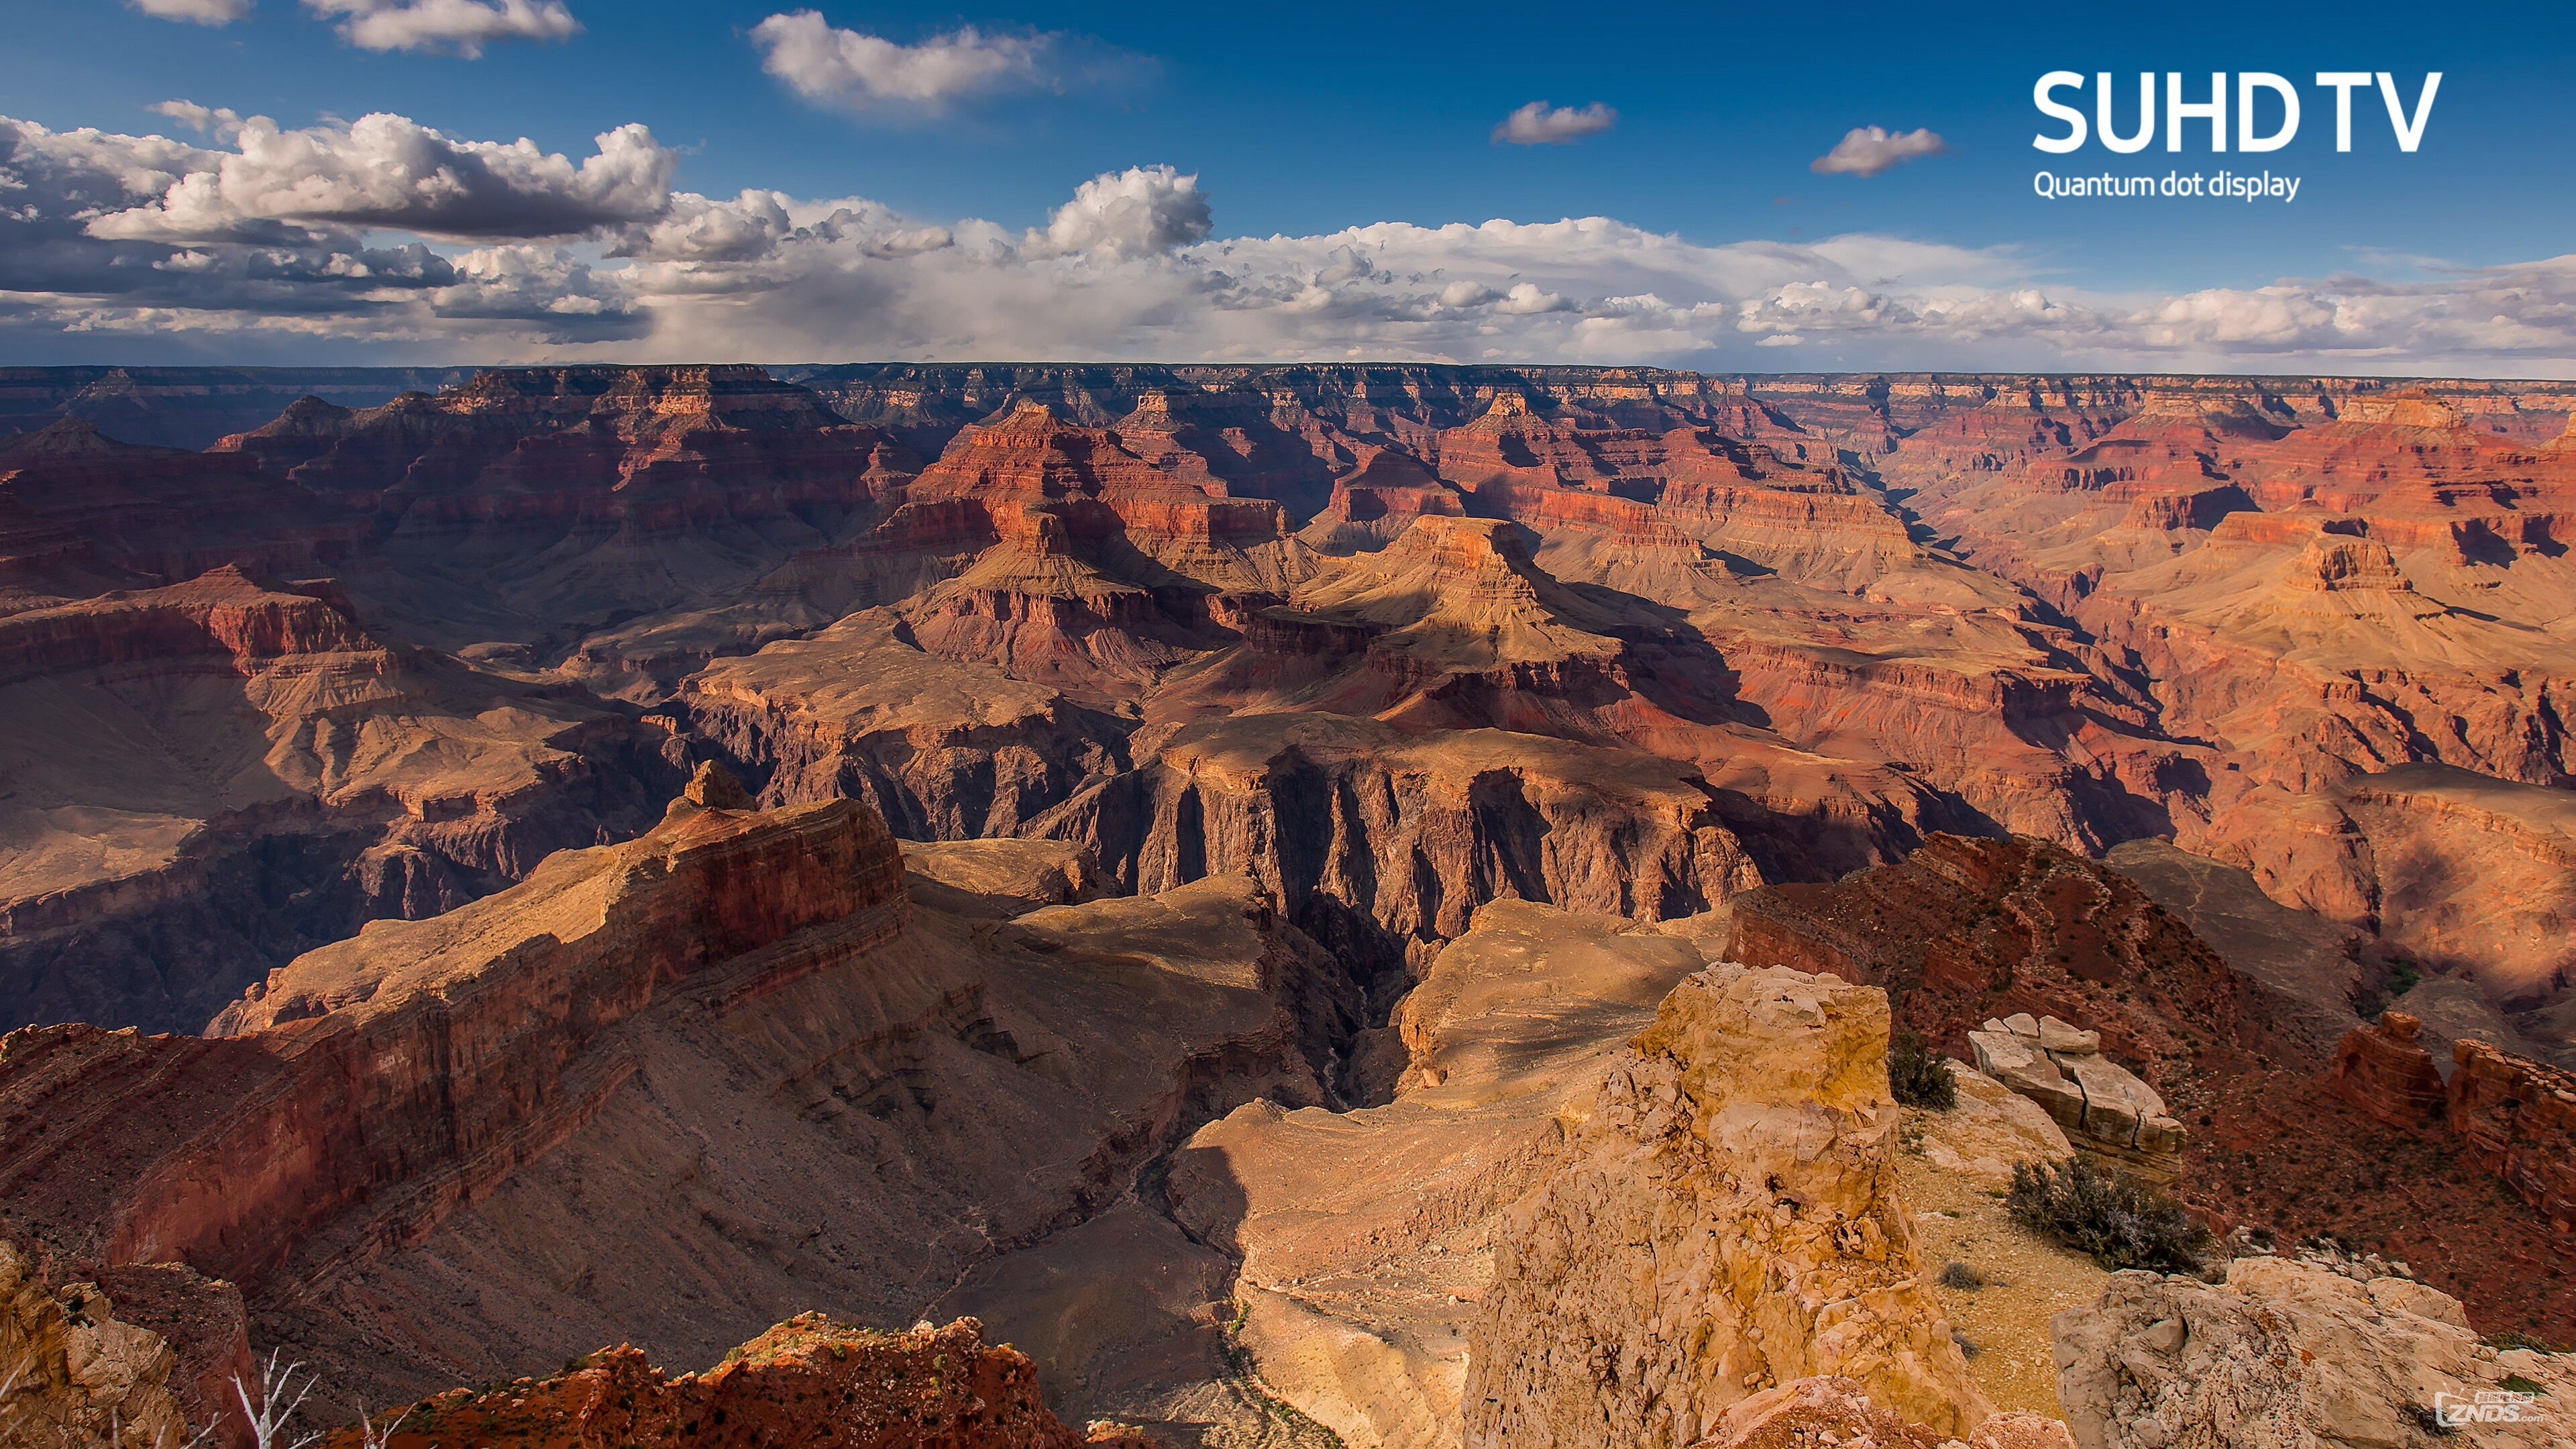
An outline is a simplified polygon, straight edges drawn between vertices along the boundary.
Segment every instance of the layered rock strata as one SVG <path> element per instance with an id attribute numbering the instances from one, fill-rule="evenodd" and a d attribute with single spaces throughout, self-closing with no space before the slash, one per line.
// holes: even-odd
<path id="1" fill-rule="evenodd" d="M 2453 1045 L 2456 1069 L 2449 1080 L 2446 1109 L 2449 1126 L 2462 1140 L 2470 1159 L 2494 1174 L 2555 1226 L 2571 1256 L 2576 1256 L 2576 1075 L 2512 1056 L 2482 1042 L 2464 1040 Z"/>
<path id="2" fill-rule="evenodd" d="M 0 812 L 0 1020 L 84 1020 L 193 1031 L 262 971 L 376 917 L 432 915 L 526 875 L 549 851 L 631 833 L 649 823 L 678 779 L 670 731 L 559 690 L 501 676 L 373 637 L 328 582 L 272 586 L 228 566 L 169 587 L 123 592 L 0 618 L 0 707 L 15 723 L 0 742 L 0 766 L 15 783 Z"/>
<path id="3" fill-rule="evenodd" d="M 1089 844 L 1112 875 L 1133 889 L 1151 892 L 1216 873 L 1242 873 L 1262 882 L 1316 939 L 1389 966 L 1426 962 L 1436 943 L 1464 933 L 1477 906 L 1503 896 L 1649 921 L 1695 914 L 1759 883 L 1759 876 L 1697 772 L 1661 759 L 1491 730 L 1407 735 L 1372 721 L 1321 714 L 1264 714 L 1194 725 L 1174 733 L 1150 765 L 1087 788 L 1032 831 Z"/>
<path id="4" fill-rule="evenodd" d="M 0 1049 L 0 1096 L 17 1108 L 0 1167 L 16 1212 L 58 1244 L 114 1263 L 180 1260 L 224 1278 L 259 1278 L 330 1235 L 328 1256 L 363 1261 L 418 1238 L 581 1125 L 636 1068 L 615 1043 L 615 1027 L 663 995 L 682 993 L 712 1004 L 777 986 L 888 941 L 905 923 L 900 854 L 880 822 L 855 803 L 829 802 L 766 818 L 682 801 L 662 828 L 628 845 L 555 855 L 525 885 L 427 922 L 379 923 L 351 941 L 297 959 L 224 1014 L 204 1041 L 66 1026 L 12 1032 Z M 124 1121 L 109 1175 L 83 1123 Z"/>

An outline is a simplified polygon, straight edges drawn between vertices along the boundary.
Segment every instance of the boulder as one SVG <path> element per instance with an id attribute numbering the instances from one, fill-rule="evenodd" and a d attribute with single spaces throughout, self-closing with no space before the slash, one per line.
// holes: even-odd
<path id="1" fill-rule="evenodd" d="M 2186 1138 L 2182 1125 L 2167 1113 L 2161 1097 L 2135 1074 L 2099 1054 L 2099 1032 L 2077 1028 L 2057 1018 L 2014 1014 L 1968 1034 L 1981 1071 L 2040 1105 L 2066 1132 L 2076 1147 L 2132 1175 L 2166 1185 L 2180 1178 L 2180 1157 Z"/>
<path id="2" fill-rule="evenodd" d="M 1923 1129 L 1918 1149 L 1936 1168 L 1968 1178 L 1985 1191 L 2002 1191 L 2010 1186 L 2014 1164 L 2029 1161 L 2062 1163 L 2076 1152 L 2064 1130 L 2037 1102 L 1955 1058 L 1947 1064 L 1957 1088 L 1957 1104 L 1947 1111 L 1921 1113 L 1917 1120 Z"/>

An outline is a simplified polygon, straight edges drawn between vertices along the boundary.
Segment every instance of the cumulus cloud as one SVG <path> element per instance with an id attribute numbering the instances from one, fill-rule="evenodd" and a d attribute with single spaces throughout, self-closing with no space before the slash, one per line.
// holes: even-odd
<path id="1" fill-rule="evenodd" d="M 242 118 L 230 108 L 212 108 L 182 99 L 156 103 L 150 109 L 199 134 L 225 140 L 238 133 Z"/>
<path id="2" fill-rule="evenodd" d="M 1945 153 L 1948 147 L 1942 137 L 1925 127 L 1908 132 L 1892 132 L 1881 126 L 1852 128 L 1827 154 L 1811 162 L 1811 170 L 1819 174 L 1842 174 L 1863 177 L 1874 176 L 1904 162 Z"/>
<path id="3" fill-rule="evenodd" d="M 1040 62 L 1052 39 L 1042 35 L 989 34 L 969 26 L 909 46 L 859 31 L 832 27 L 820 13 L 811 10 L 770 15 L 750 31 L 768 73 L 808 100 L 855 110 L 898 106 L 936 112 L 957 99 L 1000 90 L 1038 86 L 1047 80 Z"/>
<path id="4" fill-rule="evenodd" d="M 1618 118 L 1616 110 L 1599 101 L 1583 107 L 1553 107 L 1541 99 L 1519 107 L 1494 128 L 1491 139 L 1497 143 L 1520 145 L 1562 145 L 1612 129 Z"/>
<path id="5" fill-rule="evenodd" d="M 0 335 L 25 359 L 59 356 L 68 338 L 95 333 L 165 357 L 201 338 L 202 355 L 307 357 L 326 343 L 345 355 L 504 362 L 538 356 L 711 361 L 795 358 L 1402 359 L 1445 361 L 1656 363 L 1707 368 L 2100 369 L 2576 375 L 2576 257 L 2466 270 L 2407 260 L 2400 275 L 2347 275 L 2175 293 L 2094 292 L 2041 277 L 2021 253 L 1876 236 L 1708 245 L 1603 217 L 1424 225 L 1384 222 L 1313 235 L 1222 238 L 1200 177 L 1146 165 L 1086 179 L 1037 226 L 911 216 L 868 198 L 808 199 L 758 188 L 719 198 L 672 189 L 673 159 L 638 126 L 608 133 L 586 159 L 447 136 L 392 116 L 293 130 L 184 101 L 163 108 L 202 139 L 65 131 L 0 118 Z"/>
<path id="6" fill-rule="evenodd" d="M 475 58 L 489 42 L 513 39 L 560 41 L 577 34 L 581 27 L 562 0 L 303 0 L 306 8 L 319 17 L 338 19 L 337 31 L 348 44 L 375 51 L 443 50 Z"/>
<path id="7" fill-rule="evenodd" d="M 510 143 L 457 141 L 403 117 L 378 113 L 349 124 L 286 130 L 265 116 L 240 120 L 209 111 L 234 151 L 199 155 L 151 201 L 98 215 L 87 223 L 91 234 L 105 239 L 168 242 L 298 240 L 317 227 L 393 229 L 451 239 L 521 239 L 577 235 L 615 224 L 658 218 L 668 211 L 675 158 L 643 126 L 630 124 L 596 137 L 597 152 L 577 164 L 561 153 L 546 153 L 526 138 Z"/>
<path id="8" fill-rule="evenodd" d="M 154 17 L 211 26 L 223 26 L 247 16 L 252 8 L 252 0 L 127 0 L 132 7 Z"/>
<path id="9" fill-rule="evenodd" d="M 1053 212 L 1043 236 L 1032 243 L 1039 249 L 1059 253 L 1088 253 L 1112 259 L 1151 256 L 1206 239 L 1212 231 L 1212 211 L 1195 175 L 1183 175 L 1167 164 L 1103 174 L 1081 184 L 1070 201 Z"/>

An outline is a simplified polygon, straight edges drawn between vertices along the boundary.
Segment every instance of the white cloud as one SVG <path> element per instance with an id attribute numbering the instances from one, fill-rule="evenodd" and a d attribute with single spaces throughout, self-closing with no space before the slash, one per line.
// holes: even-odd
<path id="1" fill-rule="evenodd" d="M 237 134 L 241 124 L 241 117 L 229 108 L 211 108 L 182 99 L 157 103 L 150 109 L 199 134 L 226 140 Z"/>
<path id="2" fill-rule="evenodd" d="M 1113 259 L 1150 256 L 1205 239 L 1212 230 L 1212 211 L 1195 175 L 1182 175 L 1166 164 L 1103 174 L 1081 184 L 1070 201 L 1053 212 L 1042 239 L 1033 239 L 1034 248 L 1059 253 L 1087 253 Z"/>
<path id="3" fill-rule="evenodd" d="M 1894 133 L 1881 126 L 1854 127 L 1825 155 L 1811 163 L 1811 170 L 1819 174 L 1844 174 L 1865 177 L 1874 176 L 1904 162 L 1945 153 L 1947 148 L 1944 138 L 1926 128 Z"/>
<path id="4" fill-rule="evenodd" d="M 970 26 L 908 46 L 871 34 L 831 26 L 818 11 L 773 14 L 753 28 L 750 36 L 763 53 L 764 70 L 809 100 L 856 110 L 898 105 L 936 112 L 959 98 L 1011 88 L 1034 87 L 1047 81 L 1040 62 L 1050 43 L 1050 37 L 984 33 Z"/>
<path id="5" fill-rule="evenodd" d="M 127 0 L 132 7 L 154 17 L 211 26 L 223 26 L 247 16 L 252 8 L 252 0 Z"/>
<path id="6" fill-rule="evenodd" d="M 1815 241 L 1703 244 L 1603 217 L 1426 226 L 1389 221 L 1313 235 L 1220 238 L 1202 178 L 1153 165 L 1087 179 L 1037 227 L 909 216 L 864 197 L 810 200 L 756 188 L 723 200 L 671 189 L 674 158 L 638 126 L 610 132 L 579 162 L 532 146 L 457 140 L 391 115 L 299 130 L 176 101 L 164 112 L 213 136 L 210 144 L 0 121 L 0 337 L 16 356 L 41 357 L 75 331 L 131 335 L 138 350 L 185 348 L 292 360 L 326 341 L 344 355 L 496 362 L 542 356 L 699 361 L 857 358 L 1338 359 L 1646 363 L 1712 368 L 2091 369 L 2576 375 L 2576 257 L 2470 270 L 2409 259 L 2373 263 L 2393 271 L 2174 293 L 2089 291 L 2041 278 L 2021 253 L 1860 234 Z"/>
<path id="7" fill-rule="evenodd" d="M 1617 111 L 1605 104 L 1596 102 L 1583 107 L 1552 107 L 1542 99 L 1522 105 L 1493 129 L 1492 141 L 1517 145 L 1568 144 L 1587 136 L 1607 132 L 1617 123 Z"/>
<path id="8" fill-rule="evenodd" d="M 523 138 L 513 143 L 461 142 L 399 116 L 375 113 L 350 124 L 287 130 L 265 116 L 232 121 L 227 113 L 207 113 L 225 119 L 231 153 L 202 153 L 153 200 L 96 216 L 87 229 L 101 239 L 142 241 L 284 241 L 314 227 L 383 228 L 457 239 L 566 237 L 617 224 L 659 218 L 668 211 L 675 157 L 638 124 L 597 136 L 597 152 L 579 163 Z"/>
<path id="9" fill-rule="evenodd" d="M 1515 284 L 1502 299 L 1494 304 L 1493 310 L 1504 315 L 1531 316 L 1573 310 L 1573 304 L 1561 294 L 1544 291 L 1532 283 Z"/>
<path id="10" fill-rule="evenodd" d="M 560 41 L 579 33 L 581 27 L 562 0 L 303 0 L 307 9 L 319 17 L 340 19 L 336 30 L 349 44 L 375 51 L 445 50 L 475 58 L 489 42 L 513 39 Z"/>

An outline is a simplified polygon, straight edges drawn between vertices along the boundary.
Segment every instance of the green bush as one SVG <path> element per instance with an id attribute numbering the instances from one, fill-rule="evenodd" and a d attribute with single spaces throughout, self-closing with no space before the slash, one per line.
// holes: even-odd
<path id="1" fill-rule="evenodd" d="M 1947 1066 L 1932 1050 L 1922 1035 L 1901 1029 L 1892 1035 L 1888 1058 L 1889 1083 L 1895 1100 L 1903 1105 L 1946 1111 L 1957 1105 L 1957 1085 Z"/>
<path id="2" fill-rule="evenodd" d="M 2210 1240 L 2207 1231 L 2191 1220 L 2182 1205 L 2164 1193 L 2109 1175 L 2080 1155 L 2060 1168 L 2044 1163 L 2017 1163 L 2006 1205 L 2015 1222 L 2095 1258 L 2106 1270 L 2145 1269 L 2167 1272 L 2200 1272 Z"/>

